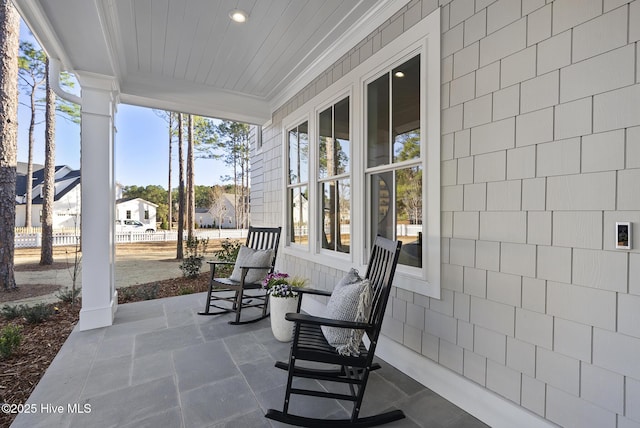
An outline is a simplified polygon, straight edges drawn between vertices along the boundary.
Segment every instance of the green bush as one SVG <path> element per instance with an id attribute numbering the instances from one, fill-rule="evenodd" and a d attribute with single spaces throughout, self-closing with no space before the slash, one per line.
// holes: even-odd
<path id="1" fill-rule="evenodd" d="M 193 288 L 189 287 L 181 287 L 178 292 L 178 295 L 185 295 L 192 294 L 195 292 Z"/>
<path id="2" fill-rule="evenodd" d="M 160 290 L 160 285 L 156 283 L 157 284 L 150 284 L 145 286 L 141 286 L 123 287 L 118 289 L 118 293 L 120 298 L 123 302 L 128 302 L 142 300 L 152 300 L 157 298 Z"/>
<path id="3" fill-rule="evenodd" d="M 144 286 L 137 289 L 135 295 L 139 298 L 143 300 L 152 300 L 157 298 L 160 289 L 160 285 L 156 283 L 156 284 Z"/>
<path id="4" fill-rule="evenodd" d="M 224 261 L 231 262 L 235 262 L 240 248 L 242 244 L 237 240 L 232 240 L 226 237 L 221 243 L 221 249 L 214 252 L 215 257 L 219 260 Z"/>
<path id="5" fill-rule="evenodd" d="M 77 301 L 80 294 L 81 290 L 80 288 L 75 289 L 75 291 L 71 288 L 65 287 L 65 288 L 59 291 L 56 295 L 57 298 L 66 303 L 73 303 Z"/>
<path id="6" fill-rule="evenodd" d="M 133 288 L 129 287 L 118 288 L 118 295 L 120 296 L 119 299 L 121 299 L 126 302 L 129 301 L 133 300 L 135 296 L 135 291 Z"/>
<path id="7" fill-rule="evenodd" d="M 40 303 L 33 306 L 24 306 L 22 309 L 22 315 L 25 319 L 28 324 L 34 324 L 43 322 L 47 320 L 54 314 L 54 310 L 51 305 L 49 305 L 42 303 Z"/>
<path id="8" fill-rule="evenodd" d="M 9 305 L 4 305 L 1 310 L 1 313 L 4 318 L 8 320 L 11 320 L 22 316 L 22 309 L 25 305 L 17 305 L 13 306 Z"/>
<path id="9" fill-rule="evenodd" d="M 199 276 L 207 246 L 208 246 L 209 239 L 199 239 L 196 237 L 191 237 L 185 242 L 186 257 L 180 265 L 179 267 L 183 273 L 183 276 L 190 278 L 195 278 Z"/>
<path id="10" fill-rule="evenodd" d="M 232 263 L 236 261 L 239 250 L 242 245 L 240 241 L 227 238 L 220 243 L 222 248 L 214 252 L 214 257 L 218 260 Z M 234 267 L 231 263 L 231 265 L 218 265 L 216 269 L 216 276 L 221 277 L 225 277 L 231 275 Z"/>
<path id="11" fill-rule="evenodd" d="M 40 303 L 33 306 L 21 305 L 12 306 L 6 305 L 2 308 L 2 315 L 4 318 L 9 320 L 21 317 L 24 318 L 27 323 L 32 324 L 40 323 L 46 321 L 55 313 L 52 305 Z"/>
<path id="12" fill-rule="evenodd" d="M 0 332 L 0 359 L 4 359 L 9 357 L 18 347 L 22 340 L 22 334 L 20 329 L 18 326 L 10 325 L 6 325 Z"/>

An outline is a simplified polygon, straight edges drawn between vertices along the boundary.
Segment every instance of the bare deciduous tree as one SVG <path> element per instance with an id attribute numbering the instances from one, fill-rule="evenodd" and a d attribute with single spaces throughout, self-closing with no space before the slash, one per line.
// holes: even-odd
<path id="1" fill-rule="evenodd" d="M 211 196 L 212 201 L 210 206 L 209 211 L 214 219 L 220 232 L 221 226 L 224 220 L 224 217 L 227 211 L 224 195 L 224 189 L 220 186 L 214 186 L 211 191 L 212 195 Z"/>

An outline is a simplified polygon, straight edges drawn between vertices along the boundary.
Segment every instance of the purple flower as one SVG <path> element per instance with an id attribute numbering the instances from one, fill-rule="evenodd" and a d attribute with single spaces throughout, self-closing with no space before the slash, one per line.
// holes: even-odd
<path id="1" fill-rule="evenodd" d="M 262 288 L 266 290 L 270 294 L 275 297 L 294 297 L 298 294 L 293 291 L 291 286 L 288 282 L 289 275 L 285 273 L 275 272 L 268 274 L 262 283 Z"/>

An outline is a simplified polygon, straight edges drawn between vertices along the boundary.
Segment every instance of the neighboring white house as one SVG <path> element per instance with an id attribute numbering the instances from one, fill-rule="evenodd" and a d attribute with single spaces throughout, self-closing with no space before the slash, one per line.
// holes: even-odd
<path id="1" fill-rule="evenodd" d="M 236 221 L 236 214 L 235 195 L 231 193 L 224 193 L 222 196 L 222 203 L 219 208 L 215 206 L 208 208 L 196 208 L 196 223 L 201 227 L 218 227 L 226 229 L 233 229 L 237 228 Z"/>
<path id="2" fill-rule="evenodd" d="M 53 211 L 53 229 L 79 227 L 80 203 L 81 188 L 80 183 L 80 171 L 65 165 L 55 167 L 55 191 Z M 32 222 L 31 227 L 40 227 L 42 223 L 42 191 L 44 179 L 44 170 L 42 165 L 34 164 L 32 192 Z M 25 226 L 26 200 L 26 190 L 27 180 L 25 163 L 20 163 L 18 170 L 16 181 L 16 227 Z"/>
<path id="3" fill-rule="evenodd" d="M 147 228 L 145 230 L 156 229 L 156 221 L 157 205 L 141 198 L 122 198 L 117 200 L 116 201 L 116 221 L 135 220 L 139 221 Z"/>
<path id="4" fill-rule="evenodd" d="M 81 191 L 80 170 L 75 170 L 66 165 L 55 166 L 55 191 L 53 211 L 53 229 L 80 227 L 80 216 L 81 212 L 80 199 Z M 116 220 L 130 219 L 137 220 L 148 226 L 147 229 L 156 229 L 156 217 L 157 205 L 140 198 L 124 198 L 116 200 Z M 34 164 L 32 192 L 32 222 L 31 227 L 42 227 L 42 191 L 44 179 L 44 170 L 42 165 Z M 16 190 L 16 227 L 25 227 L 26 197 L 26 163 L 20 162 L 17 169 Z"/>

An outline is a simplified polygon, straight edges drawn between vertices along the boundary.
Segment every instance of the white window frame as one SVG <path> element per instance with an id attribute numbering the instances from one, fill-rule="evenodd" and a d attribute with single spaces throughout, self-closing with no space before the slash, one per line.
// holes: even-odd
<path id="1" fill-rule="evenodd" d="M 335 94 L 317 107 L 314 109 L 314 128 L 316 132 L 313 137 L 314 151 L 313 167 L 314 173 L 315 196 L 317 201 L 316 210 L 313 214 L 316 234 L 315 245 L 315 252 L 332 257 L 340 258 L 351 263 L 352 257 L 352 250 L 348 253 L 343 253 L 333 250 L 322 248 L 321 238 L 323 217 L 319 210 L 322 205 L 321 200 L 322 196 L 319 191 L 320 181 L 325 182 L 333 180 L 341 180 L 348 177 L 350 183 L 351 201 L 349 229 L 350 231 L 350 240 L 353 240 L 353 202 L 354 198 L 353 189 L 354 180 L 353 169 L 354 151 L 353 130 L 354 126 L 353 115 L 354 111 L 353 104 L 353 90 L 349 88 Z M 340 102 L 345 98 L 349 98 L 349 112 L 350 130 L 349 153 L 349 172 L 328 178 L 320 179 L 318 172 L 319 149 L 317 133 L 319 129 L 317 125 L 320 113 Z"/>
<path id="2" fill-rule="evenodd" d="M 315 140 L 312 137 L 312 129 L 315 133 L 315 122 L 313 125 L 309 114 L 305 114 L 283 122 L 282 133 L 283 137 L 282 152 L 284 166 L 283 171 L 284 194 L 283 201 L 283 210 L 284 216 L 283 223 L 285 226 L 285 248 L 295 248 L 296 254 L 301 253 L 309 253 L 312 249 L 312 243 L 315 238 L 315 234 L 313 230 L 311 214 L 312 207 L 315 207 L 314 198 L 314 194 L 312 190 L 312 186 L 315 175 L 313 172 L 312 161 L 316 155 L 313 146 Z M 291 228 L 289 212 L 289 192 L 292 187 L 300 187 L 300 184 L 289 185 L 289 131 L 304 123 L 306 121 L 308 125 L 309 153 L 308 166 L 309 170 L 307 173 L 308 180 L 306 184 L 309 193 L 309 197 L 307 201 L 308 219 L 308 238 L 309 244 L 307 245 L 291 242 L 290 232 Z"/>
<path id="3" fill-rule="evenodd" d="M 283 205 L 283 224 L 289 231 L 288 206 L 288 130 L 307 120 L 309 127 L 309 247 L 289 243 L 288 237 L 282 251 L 296 257 L 344 271 L 354 267 L 364 271 L 369 252 L 369 210 L 367 205 L 366 158 L 366 83 L 406 60 L 419 53 L 421 57 L 421 92 L 427 96 L 421 96 L 421 150 L 423 173 L 426 184 L 422 190 L 426 207 L 423 211 L 423 265 L 421 269 L 398 265 L 393 286 L 431 297 L 440 298 L 441 239 L 440 224 L 440 72 L 440 10 L 439 8 L 368 58 L 322 92 L 309 100 L 282 120 L 282 144 L 284 192 Z M 351 253 L 338 253 L 334 251 L 320 251 L 318 215 L 317 134 L 318 113 L 347 95 L 350 97 L 351 142 L 350 146 L 351 212 Z"/>

